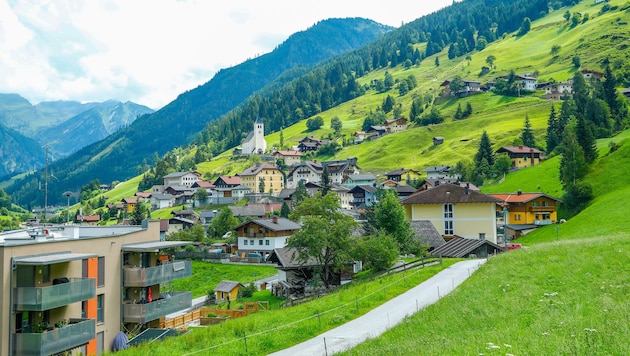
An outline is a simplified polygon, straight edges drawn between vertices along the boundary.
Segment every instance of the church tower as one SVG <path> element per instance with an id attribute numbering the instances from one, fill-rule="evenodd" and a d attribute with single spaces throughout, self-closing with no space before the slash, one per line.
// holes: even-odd
<path id="1" fill-rule="evenodd" d="M 267 143 L 264 137 L 264 124 L 262 120 L 258 117 L 254 124 L 254 150 L 252 153 L 258 154 L 262 154 L 266 151 L 267 147 Z"/>

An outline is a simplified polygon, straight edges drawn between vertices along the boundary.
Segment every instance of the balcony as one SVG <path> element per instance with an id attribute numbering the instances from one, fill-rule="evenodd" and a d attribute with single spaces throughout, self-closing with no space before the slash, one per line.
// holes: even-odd
<path id="1" fill-rule="evenodd" d="M 553 221 L 551 220 L 536 220 L 535 219 L 534 224 L 540 226 L 549 225 L 553 224 Z"/>
<path id="2" fill-rule="evenodd" d="M 146 304 L 123 304 L 123 322 L 128 323 L 145 323 L 159 318 L 166 315 L 190 308 L 192 305 L 192 292 L 175 292 L 171 294 L 170 298 L 162 298 Z"/>
<path id="3" fill-rule="evenodd" d="M 43 287 L 17 287 L 13 289 L 14 295 L 14 309 L 18 311 L 42 311 L 56 308 L 96 297 L 96 283 L 94 278 L 71 278 L 69 282 L 60 284 Z"/>
<path id="4" fill-rule="evenodd" d="M 192 274 L 192 261 L 178 261 L 171 263 L 166 263 L 159 266 L 143 268 L 138 267 L 124 268 L 124 286 L 129 287 L 145 287 L 169 281 L 191 276 Z"/>
<path id="5" fill-rule="evenodd" d="M 95 319 L 71 319 L 69 324 L 63 327 L 41 333 L 13 333 L 13 339 L 14 343 L 13 350 L 13 355 L 48 355 L 60 353 L 86 344 L 91 340 L 95 338 Z"/>

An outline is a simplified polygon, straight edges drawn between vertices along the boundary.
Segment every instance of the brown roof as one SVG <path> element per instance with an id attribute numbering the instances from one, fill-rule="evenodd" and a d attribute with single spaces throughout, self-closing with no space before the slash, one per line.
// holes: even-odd
<path id="1" fill-rule="evenodd" d="M 280 150 L 278 151 L 277 151 L 273 154 L 278 154 L 284 156 L 302 156 L 302 153 L 298 151 L 288 150 Z"/>
<path id="2" fill-rule="evenodd" d="M 266 163 L 258 163 L 248 168 L 244 171 L 239 174 L 241 176 L 249 176 L 256 175 L 262 171 L 262 170 L 267 169 L 279 171 L 278 167 L 274 165 L 264 162 Z"/>
<path id="3" fill-rule="evenodd" d="M 138 197 L 145 198 L 149 198 L 151 194 L 151 192 L 137 192 L 134 194 Z"/>
<path id="4" fill-rule="evenodd" d="M 197 180 L 192 186 L 193 187 L 204 187 L 202 188 L 214 187 L 214 186 L 213 182 L 209 182 L 201 180 Z"/>
<path id="5" fill-rule="evenodd" d="M 491 196 L 483 194 L 479 192 L 452 184 L 443 184 L 431 189 L 417 192 L 406 198 L 401 201 L 402 204 L 433 204 L 456 203 L 498 203 L 502 202 L 501 200 Z"/>
<path id="6" fill-rule="evenodd" d="M 278 264 L 281 268 L 289 269 L 289 268 L 293 269 L 303 267 L 313 267 L 319 265 L 317 261 L 314 257 L 310 257 L 306 262 L 302 263 L 299 259 L 299 253 L 297 249 L 288 247 L 278 248 L 274 249 L 268 259 L 269 262 L 274 262 Z"/>
<path id="7" fill-rule="evenodd" d="M 558 199 L 554 198 L 543 193 L 514 193 L 516 194 L 508 193 L 501 194 L 487 194 L 501 200 L 506 203 L 524 203 L 536 199 L 540 197 L 546 197 L 553 200 L 558 201 Z"/>
<path id="8" fill-rule="evenodd" d="M 100 215 L 86 215 L 80 216 L 82 215 L 77 215 L 76 220 L 82 221 L 85 222 L 96 222 L 100 221 Z"/>
<path id="9" fill-rule="evenodd" d="M 505 151 L 507 151 L 513 153 L 529 154 L 530 153 L 538 153 L 538 154 L 542 153 L 541 151 L 535 148 L 531 148 L 526 146 L 504 146 L 499 149 L 498 152 Z"/>
<path id="10" fill-rule="evenodd" d="M 238 176 L 220 176 L 217 180 L 221 179 L 222 181 L 228 185 L 240 185 L 241 183 L 241 178 Z M 216 185 L 216 180 L 215 183 Z"/>
<path id="11" fill-rule="evenodd" d="M 128 198 L 123 198 L 122 201 L 128 204 L 134 204 L 138 202 L 138 198 L 136 197 L 126 197 Z"/>

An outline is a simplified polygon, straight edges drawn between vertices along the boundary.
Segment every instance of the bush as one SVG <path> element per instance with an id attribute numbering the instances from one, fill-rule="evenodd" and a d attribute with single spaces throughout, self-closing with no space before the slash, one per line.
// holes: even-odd
<path id="1" fill-rule="evenodd" d="M 239 297 L 242 298 L 251 298 L 253 295 L 257 290 L 256 286 L 252 283 L 251 282 L 248 286 L 242 287 L 239 291 Z"/>

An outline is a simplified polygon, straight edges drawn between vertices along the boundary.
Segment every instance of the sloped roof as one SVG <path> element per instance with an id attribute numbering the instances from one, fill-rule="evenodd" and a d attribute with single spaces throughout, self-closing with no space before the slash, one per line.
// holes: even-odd
<path id="1" fill-rule="evenodd" d="M 162 178 L 172 178 L 181 177 L 188 174 L 192 174 L 197 176 L 201 176 L 200 175 L 198 172 L 190 171 L 186 171 L 182 172 L 176 172 L 168 174 Z"/>
<path id="2" fill-rule="evenodd" d="M 543 153 L 539 150 L 535 148 L 531 148 L 526 146 L 504 146 L 498 149 L 497 152 L 501 152 L 505 151 L 513 153 L 523 154 L 527 154 L 534 153 L 540 154 Z"/>
<path id="3" fill-rule="evenodd" d="M 236 287 L 240 286 L 244 286 L 239 282 L 227 280 L 222 280 L 214 289 L 214 291 L 223 292 L 228 292 L 228 293 L 235 289 Z"/>
<path id="4" fill-rule="evenodd" d="M 236 216 L 263 216 L 265 215 L 265 211 L 263 207 L 261 206 L 229 206 L 228 208 L 231 210 L 233 215 Z"/>
<path id="5" fill-rule="evenodd" d="M 387 176 L 397 176 L 402 175 L 408 172 L 413 172 L 419 174 L 420 174 L 420 172 L 416 170 L 412 169 L 401 168 L 401 169 L 391 171 L 386 173 Z"/>
<path id="6" fill-rule="evenodd" d="M 437 248 L 447 243 L 442 236 L 437 230 L 433 224 L 428 220 L 418 220 L 416 221 L 411 221 L 410 224 L 411 228 L 415 231 L 416 237 L 420 239 L 423 243 L 427 243 L 431 248 Z"/>
<path id="7" fill-rule="evenodd" d="M 209 188 L 214 187 L 214 186 L 213 182 L 209 182 L 201 180 L 197 180 L 192 186 L 193 187 L 198 187 Z"/>
<path id="8" fill-rule="evenodd" d="M 243 226 L 253 223 L 269 229 L 273 231 L 279 231 L 298 230 L 302 227 L 300 225 L 288 219 L 281 217 L 277 217 L 277 224 L 271 219 L 255 219 L 242 223 L 233 229 L 235 230 Z"/>
<path id="9" fill-rule="evenodd" d="M 442 165 L 440 166 L 434 166 L 424 169 L 424 172 L 430 173 L 431 172 L 439 172 L 437 173 L 445 172 L 449 172 L 451 168 L 451 167 L 446 165 Z"/>
<path id="10" fill-rule="evenodd" d="M 552 200 L 559 201 L 559 199 L 549 196 L 543 193 L 518 193 L 514 194 L 510 193 L 505 193 L 501 194 L 487 194 L 500 200 L 503 202 L 508 203 L 525 203 L 531 201 L 540 197 L 545 197 Z"/>
<path id="11" fill-rule="evenodd" d="M 153 193 L 151 194 L 151 198 L 154 198 L 158 200 L 169 200 L 173 199 L 173 195 L 169 194 L 165 194 Z"/>
<path id="12" fill-rule="evenodd" d="M 360 190 L 366 191 L 366 192 L 370 193 L 374 193 L 376 192 L 376 188 L 370 185 L 356 185 L 356 186 L 352 188 L 349 192 L 352 193 L 356 192 Z"/>
<path id="13" fill-rule="evenodd" d="M 134 204 L 138 202 L 138 197 L 127 197 L 120 200 L 128 204 Z"/>
<path id="14" fill-rule="evenodd" d="M 503 251 L 503 248 L 487 240 L 469 239 L 458 237 L 452 238 L 445 244 L 437 248 L 431 252 L 434 256 L 439 256 L 451 258 L 459 258 L 467 256 L 478 248 L 486 244 L 499 251 Z"/>
<path id="15" fill-rule="evenodd" d="M 264 162 L 262 163 L 258 163 L 248 168 L 239 174 L 241 176 L 249 176 L 256 175 L 265 169 L 269 169 L 279 171 L 278 167 L 274 165 Z"/>
<path id="16" fill-rule="evenodd" d="M 275 154 L 273 155 L 278 154 L 282 156 L 302 156 L 302 153 L 298 151 L 290 150 L 280 150 L 273 153 Z"/>
<path id="17" fill-rule="evenodd" d="M 354 181 L 374 180 L 376 180 L 376 176 L 372 174 L 351 174 L 353 175 L 348 175 L 347 179 L 350 179 Z"/>
<path id="18" fill-rule="evenodd" d="M 241 178 L 238 176 L 221 176 L 214 182 L 216 186 L 216 183 L 217 181 L 222 180 L 225 184 L 230 185 L 237 185 L 241 184 Z"/>
<path id="19" fill-rule="evenodd" d="M 468 193 L 466 193 L 466 188 L 458 185 L 450 184 L 443 184 L 431 189 L 417 192 L 402 200 L 401 201 L 402 204 L 434 204 L 457 203 L 500 203 L 501 200 L 491 196 L 483 194 L 474 190 L 468 189 Z"/>
<path id="20" fill-rule="evenodd" d="M 277 263 L 280 267 L 286 269 L 290 268 L 311 267 L 317 266 L 319 265 L 316 259 L 312 257 L 309 257 L 308 260 L 303 263 L 298 258 L 299 254 L 298 250 L 294 248 L 288 247 L 282 248 L 277 248 L 273 250 L 268 259 L 269 262 L 273 262 Z"/>

